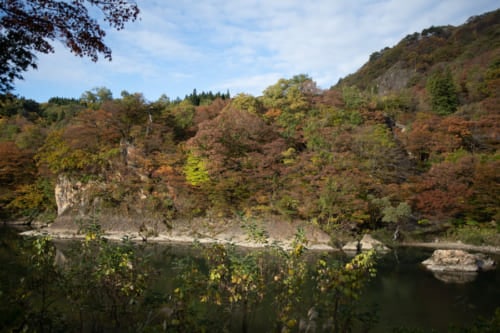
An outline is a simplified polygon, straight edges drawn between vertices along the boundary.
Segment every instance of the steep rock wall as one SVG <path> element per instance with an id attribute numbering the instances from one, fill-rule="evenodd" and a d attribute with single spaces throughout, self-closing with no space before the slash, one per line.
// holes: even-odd
<path id="1" fill-rule="evenodd" d="M 60 174 L 55 187 L 55 193 L 58 215 L 52 226 L 54 228 L 77 230 L 86 224 L 99 223 L 103 229 L 111 231 L 128 231 L 132 232 L 145 231 L 149 233 L 156 233 L 165 230 L 169 226 L 163 210 L 155 204 L 155 198 L 143 190 L 140 186 L 131 188 L 121 182 L 119 178 L 114 181 L 107 182 L 91 181 L 85 183 Z"/>

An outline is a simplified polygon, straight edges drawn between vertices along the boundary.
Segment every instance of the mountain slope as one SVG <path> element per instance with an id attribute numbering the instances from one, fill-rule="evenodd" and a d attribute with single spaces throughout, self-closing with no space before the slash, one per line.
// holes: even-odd
<path id="1" fill-rule="evenodd" d="M 498 77 L 500 59 L 500 9 L 482 15 L 470 17 L 465 24 L 457 27 L 449 26 L 431 27 L 420 32 L 416 32 L 403 38 L 396 46 L 375 52 L 370 56 L 370 60 L 355 73 L 348 76 L 341 80 L 335 87 L 348 86 L 356 86 L 363 90 L 375 92 L 382 96 L 407 90 L 413 93 L 419 95 L 431 74 L 440 68 L 446 67 L 451 70 L 454 82 L 457 86 L 461 105 L 481 101 L 493 94 L 498 94 L 498 78 L 493 87 L 488 87 L 485 82 L 493 76 Z"/>

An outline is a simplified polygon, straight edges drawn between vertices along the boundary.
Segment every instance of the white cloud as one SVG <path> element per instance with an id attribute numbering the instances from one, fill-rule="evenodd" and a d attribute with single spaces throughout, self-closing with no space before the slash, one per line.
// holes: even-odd
<path id="1" fill-rule="evenodd" d="M 212 86 L 210 89 L 217 91 L 224 91 L 228 88 L 233 96 L 237 94 L 242 93 L 250 94 L 255 96 L 259 96 L 265 88 L 277 82 L 281 77 L 280 73 L 265 73 L 267 74 L 262 74 L 244 77 L 240 76 L 228 79 L 221 82 Z"/>
<path id="2" fill-rule="evenodd" d="M 149 26 L 148 29 L 129 31 L 122 31 L 124 32 L 116 35 L 116 39 L 113 43 L 116 47 L 114 53 L 119 53 L 123 55 L 135 55 L 143 58 L 158 59 L 191 59 L 199 57 L 196 48 L 184 43 L 174 36 L 171 36 L 160 31 L 151 30 Z"/>
<path id="3" fill-rule="evenodd" d="M 26 81 L 33 80 L 43 82 L 45 81 L 62 83 L 62 85 L 67 84 L 85 81 L 87 81 L 91 78 L 98 81 L 102 81 L 105 78 L 95 71 L 89 72 L 89 64 L 93 63 L 89 60 L 85 58 L 76 57 L 61 45 L 56 43 L 55 46 L 55 52 L 50 54 L 42 54 L 38 55 L 38 69 L 30 71 L 24 74 Z"/>

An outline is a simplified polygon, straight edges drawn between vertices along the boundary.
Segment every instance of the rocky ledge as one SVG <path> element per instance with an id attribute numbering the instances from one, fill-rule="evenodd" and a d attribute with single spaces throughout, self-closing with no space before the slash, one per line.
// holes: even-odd
<path id="1" fill-rule="evenodd" d="M 369 234 L 365 234 L 361 240 L 352 241 L 343 246 L 342 250 L 346 252 L 357 252 L 364 251 L 375 250 L 379 252 L 387 252 L 391 250 L 381 242 L 375 239 Z"/>
<path id="2" fill-rule="evenodd" d="M 131 223 L 121 223 L 127 225 L 130 229 L 116 228 L 108 219 L 104 233 L 104 237 L 110 240 L 119 241 L 125 238 L 132 241 L 175 243 L 217 243 L 230 244 L 250 248 L 262 248 L 272 245 L 287 249 L 291 247 L 296 233 L 301 229 L 306 240 L 306 249 L 320 251 L 332 251 L 336 249 L 330 245 L 330 236 L 317 227 L 297 222 L 290 222 L 275 220 L 263 222 L 245 223 L 241 221 L 210 221 L 206 219 L 194 219 L 190 221 L 176 221 L 171 223 L 171 228 L 167 230 L 150 230 L 146 228 L 131 227 Z M 58 220 L 48 227 L 22 232 L 23 236 L 34 236 L 47 234 L 56 239 L 81 239 L 85 237 L 78 229 L 71 218 Z"/>

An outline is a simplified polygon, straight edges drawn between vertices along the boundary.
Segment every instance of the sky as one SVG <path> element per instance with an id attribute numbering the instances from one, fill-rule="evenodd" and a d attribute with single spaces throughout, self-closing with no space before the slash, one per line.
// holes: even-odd
<path id="1" fill-rule="evenodd" d="M 55 44 L 56 53 L 38 56 L 38 69 L 25 72 L 23 81 L 16 81 L 14 93 L 43 103 L 52 97 L 79 98 L 84 92 L 99 87 L 111 89 L 114 97 L 119 97 L 122 91 L 142 93 L 147 101 L 154 101 L 164 95 L 172 99 L 181 98 L 193 91 L 231 92 L 231 96 L 242 93 L 260 96 L 263 90 L 283 78 L 290 78 L 298 74 L 307 74 L 322 88 L 327 89 L 362 66 L 373 52 L 396 45 L 405 36 L 432 26 L 463 24 L 470 17 L 500 8 L 497 0 L 265 0 L 136 0 L 141 12 L 139 20 L 128 24 L 122 31 L 109 30 L 104 22 L 102 26 L 108 31 L 104 42 L 112 49 L 112 62 L 101 57 L 97 63 L 73 55 L 59 43 Z"/>

